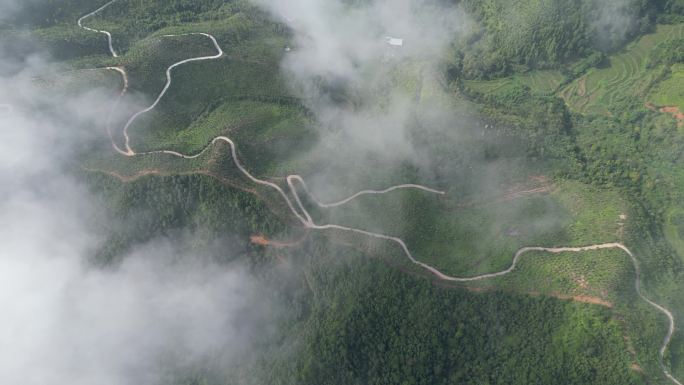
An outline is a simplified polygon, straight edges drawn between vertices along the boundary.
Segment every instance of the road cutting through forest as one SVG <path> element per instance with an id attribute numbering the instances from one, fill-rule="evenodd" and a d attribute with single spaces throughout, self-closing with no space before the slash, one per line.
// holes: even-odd
<path id="1" fill-rule="evenodd" d="M 118 53 L 114 50 L 113 46 L 111 33 L 107 31 L 90 28 L 83 25 L 84 20 L 93 16 L 102 11 L 108 7 L 112 4 L 118 0 L 111 0 L 99 8 L 85 15 L 78 19 L 77 23 L 79 27 L 92 32 L 100 33 L 106 35 L 108 43 L 108 47 L 110 52 L 113 57 L 118 57 Z"/>
<path id="2" fill-rule="evenodd" d="M 578 247 L 523 247 L 516 252 L 509 268 L 501 271 L 469 277 L 456 277 L 445 274 L 434 267 L 418 260 L 413 256 L 405 242 L 397 237 L 334 224 L 317 225 L 302 202 L 295 182 L 299 183 L 308 198 L 321 208 L 338 207 L 364 195 L 384 194 L 401 189 L 415 189 L 430 193 L 444 195 L 446 192 L 415 184 L 406 184 L 394 186 L 381 190 L 363 190 L 345 199 L 330 203 L 323 203 L 310 192 L 303 178 L 298 175 L 290 175 L 286 178 L 289 191 L 295 203 L 280 186 L 272 182 L 255 177 L 242 165 L 238 158 L 235 143 L 227 136 L 217 136 L 204 148 L 196 154 L 188 155 L 169 150 L 162 150 L 137 153 L 131 148 L 128 130 L 136 119 L 155 108 L 172 85 L 172 70 L 181 65 L 193 62 L 219 59 L 225 54 L 213 35 L 205 33 L 190 33 L 177 35 L 162 35 L 166 37 L 201 35 L 207 37 L 211 40 L 217 51 L 216 55 L 197 57 L 183 60 L 169 66 L 166 71 L 166 85 L 151 105 L 137 112 L 130 117 L 123 128 L 123 134 L 125 141 L 125 150 L 120 149 L 115 143 L 109 126 L 115 110 L 128 89 L 128 77 L 124 67 L 106 67 L 120 73 L 124 80 L 123 90 L 112 107 L 108 118 L 107 129 L 112 139 L 112 145 L 117 152 L 128 157 L 156 154 L 165 154 L 186 159 L 196 159 L 221 141 L 229 146 L 233 162 L 243 175 L 256 184 L 274 189 L 281 196 L 293 214 L 301 223 L 305 229 L 316 230 L 335 230 L 353 233 L 392 242 L 398 245 L 409 260 L 414 264 L 428 271 L 440 280 L 452 282 L 468 282 L 485 280 L 504 276 L 513 272 L 522 256 L 532 251 L 552 253 L 575 253 L 606 249 L 620 249 L 630 257 L 635 270 L 635 290 L 640 298 L 666 316 L 669 322 L 668 330 L 659 351 L 659 363 L 664 375 L 675 384 L 682 385 L 669 371 L 664 362 L 664 355 L 671 341 L 675 328 L 674 316 L 669 310 L 647 298 L 641 291 L 641 270 L 637 258 L 627 247 L 620 243 L 607 243 Z M 95 15 L 118 0 L 113 0 L 79 19 L 78 26 L 86 30 L 106 35 L 112 57 L 119 57 L 113 47 L 111 32 L 86 27 L 82 24 L 84 20 Z M 261 236 L 252 240 L 263 241 Z"/>

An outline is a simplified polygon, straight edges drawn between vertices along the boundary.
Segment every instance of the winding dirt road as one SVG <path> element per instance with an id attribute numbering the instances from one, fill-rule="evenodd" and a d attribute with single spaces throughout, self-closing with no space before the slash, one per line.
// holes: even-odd
<path id="1" fill-rule="evenodd" d="M 445 192 L 426 187 L 421 185 L 413 184 L 406 184 L 398 185 L 382 190 L 363 190 L 345 199 L 336 202 L 328 203 L 323 203 L 314 198 L 303 178 L 298 175 L 291 175 L 287 177 L 287 183 L 291 190 L 295 190 L 294 181 L 299 182 L 302 186 L 303 189 L 312 200 L 321 208 L 331 208 L 343 205 L 363 195 L 384 194 L 401 189 L 415 189 L 437 194 L 443 195 L 447 194 Z"/>
<path id="2" fill-rule="evenodd" d="M 83 25 L 84 20 L 91 17 L 105 9 L 118 0 L 112 0 L 110 1 L 94 11 L 79 18 L 77 22 L 78 26 L 86 30 L 93 32 L 100 33 L 106 35 L 108 43 L 109 50 L 113 57 L 118 57 L 117 52 L 113 49 L 112 38 L 111 33 L 107 31 L 90 28 Z"/>
<path id="3" fill-rule="evenodd" d="M 107 70 L 112 70 L 118 72 L 122 77 L 123 81 L 123 85 L 122 90 L 116 99 L 114 103 L 110 109 L 107 117 L 106 128 L 108 134 L 110 138 L 111 143 L 114 150 L 123 155 L 129 156 L 131 154 L 129 152 L 123 150 L 116 144 L 111 128 L 114 113 L 117 109 L 123 98 L 127 92 L 129 86 L 129 82 L 127 73 L 123 67 L 106 67 Z M 128 136 L 126 132 L 124 132 L 124 137 L 127 138 Z"/>
<path id="4" fill-rule="evenodd" d="M 212 42 L 217 51 L 215 55 L 196 57 L 183 60 L 173 64 L 166 69 L 166 84 L 154 102 L 148 107 L 132 115 L 123 128 L 123 134 L 125 138 L 125 148 L 128 156 L 136 155 L 130 146 L 130 139 L 128 133 L 128 129 L 138 117 L 152 110 L 157 106 L 172 84 L 172 80 L 171 73 L 174 68 L 188 63 L 200 61 L 217 59 L 224 55 L 223 51 L 216 40 L 212 35 L 204 33 L 186 33 L 188 34 L 168 35 L 163 35 L 163 37 L 176 37 L 185 36 L 200 35 L 208 37 Z"/>
<path id="5" fill-rule="evenodd" d="M 294 199 L 294 203 L 288 194 L 278 184 L 255 177 L 243 166 L 238 157 L 235 143 L 227 136 L 218 136 L 197 154 L 189 155 L 169 150 L 165 150 L 137 153 L 131 148 L 127 129 L 142 115 L 152 110 L 157 106 L 172 84 L 172 69 L 191 62 L 217 59 L 225 54 L 215 38 L 208 33 L 191 33 L 180 35 L 163 35 L 167 37 L 194 35 L 206 36 L 212 41 L 218 53 L 214 55 L 186 59 L 173 64 L 166 69 L 167 82 L 153 104 L 131 116 L 124 127 L 125 150 L 119 149 L 112 139 L 112 144 L 118 153 L 127 156 L 139 156 L 153 154 L 165 154 L 186 159 L 197 158 L 221 141 L 229 146 L 233 161 L 242 174 L 254 183 L 275 190 L 283 199 L 293 214 L 302 224 L 304 228 L 315 230 L 335 230 L 359 234 L 378 239 L 390 241 L 399 245 L 409 260 L 414 264 L 426 270 L 441 280 L 455 282 L 469 282 L 490 279 L 506 275 L 514 271 L 521 257 L 528 252 L 535 251 L 552 253 L 581 252 L 605 249 L 620 249 L 629 255 L 635 268 L 635 289 L 640 298 L 666 316 L 669 321 L 668 331 L 659 350 L 659 363 L 665 376 L 675 384 L 682 385 L 669 371 L 664 362 L 664 355 L 671 341 L 675 328 L 674 316 L 669 310 L 645 297 L 641 289 L 641 270 L 637 258 L 628 248 L 619 243 L 609 243 L 578 247 L 523 247 L 515 253 L 510 267 L 502 271 L 469 277 L 458 277 L 450 276 L 433 267 L 416 259 L 402 239 L 387 235 L 334 224 L 317 225 L 303 204 L 296 186 L 298 182 L 309 199 L 322 208 L 338 207 L 364 195 L 384 194 L 401 189 L 417 189 L 425 192 L 444 195 L 445 192 L 415 184 L 406 184 L 390 187 L 383 190 L 363 190 L 345 199 L 325 204 L 313 196 L 302 177 L 298 175 L 290 175 L 286 178 L 289 192 Z M 118 57 L 112 46 L 112 38 L 109 32 L 89 28 L 82 25 L 82 21 L 96 14 L 117 0 L 112 0 L 96 10 L 78 19 L 78 27 L 107 35 L 111 56 Z M 128 88 L 128 78 L 125 70 L 121 67 L 108 67 L 107 69 L 119 72 L 124 80 L 123 90 L 112 107 L 108 119 L 110 122 L 114 112 Z"/>

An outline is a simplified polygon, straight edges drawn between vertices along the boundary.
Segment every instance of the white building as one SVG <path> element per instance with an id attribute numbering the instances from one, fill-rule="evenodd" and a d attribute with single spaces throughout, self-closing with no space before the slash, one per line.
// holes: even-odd
<path id="1" fill-rule="evenodd" d="M 385 39 L 388 45 L 395 46 L 399 47 L 403 46 L 404 42 L 404 40 L 400 38 L 386 37 Z"/>

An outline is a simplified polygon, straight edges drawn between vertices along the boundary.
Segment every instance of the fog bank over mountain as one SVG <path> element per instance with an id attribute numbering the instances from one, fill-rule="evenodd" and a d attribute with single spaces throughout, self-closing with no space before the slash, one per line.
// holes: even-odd
<path id="1" fill-rule="evenodd" d="M 108 219 L 105 210 L 73 173 L 75 153 L 94 139 L 105 137 L 102 121 L 117 91 L 93 81 L 92 87 L 64 92 L 61 86 L 70 84 L 70 78 L 88 78 L 98 71 L 62 75 L 39 53 L 33 53 L 28 61 L 7 63 L 0 59 L 0 67 L 12 65 L 15 75 L 0 79 L 0 241 L 0 302 L 3 306 L 0 328 L 0 384 L 55 384 L 167 384 L 184 367 L 211 367 L 206 358 L 220 358 L 223 363 L 244 357 L 254 333 L 267 334 L 273 309 L 259 295 L 259 289 L 250 274 L 243 267 L 219 265 L 193 253 L 186 253 L 183 240 L 158 239 L 134 248 L 119 265 L 100 268 L 91 265 L 93 253 L 104 240 L 99 230 Z M 58 87 L 50 85 L 54 79 L 61 79 Z M 0 58 L 11 56 L 0 51 Z"/>
<path id="2" fill-rule="evenodd" d="M 320 194 L 340 195 L 336 190 L 356 184 L 368 187 L 368 181 L 359 180 L 360 167 L 376 167 L 391 168 L 406 162 L 429 166 L 429 156 L 417 143 L 416 137 L 424 139 L 438 135 L 457 135 L 459 118 L 445 91 L 444 66 L 453 43 L 464 36 L 473 23 L 460 7 L 429 0 L 412 0 L 360 2 L 301 0 L 290 1 L 252 0 L 256 4 L 269 11 L 274 18 L 288 25 L 294 34 L 293 47 L 286 54 L 281 67 L 293 93 L 303 99 L 307 107 L 314 113 L 319 134 L 319 144 L 312 152 L 301 156 L 321 159 L 319 172 L 306 177 Z"/>
<path id="3" fill-rule="evenodd" d="M 638 8 L 635 5 L 636 1 L 632 0 L 596 0 L 596 6 L 598 11 L 591 15 L 592 19 L 591 24 L 595 31 L 595 37 L 599 47 L 606 49 L 619 46 L 627 37 L 633 31 L 637 16 L 636 12 Z"/>

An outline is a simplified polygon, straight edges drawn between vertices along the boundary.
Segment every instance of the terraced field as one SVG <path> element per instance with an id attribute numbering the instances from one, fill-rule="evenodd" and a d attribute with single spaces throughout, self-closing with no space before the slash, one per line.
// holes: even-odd
<path id="1" fill-rule="evenodd" d="M 564 76 L 558 71 L 533 71 L 518 78 L 523 83 L 531 87 L 532 89 L 540 91 L 544 93 L 554 93 L 564 79 Z"/>
<path id="2" fill-rule="evenodd" d="M 561 90 L 559 94 L 566 102 L 571 109 L 582 114 L 595 114 L 610 115 L 610 107 L 621 96 L 634 96 L 646 99 L 649 90 L 663 69 L 663 67 L 647 68 L 648 56 L 652 48 L 660 41 L 684 36 L 684 24 L 677 25 L 659 25 L 656 32 L 645 36 L 628 46 L 624 52 L 611 56 L 609 67 L 591 69 L 588 73 L 572 82 Z"/>
<path id="3" fill-rule="evenodd" d="M 559 71 L 545 71 L 532 71 L 522 75 L 518 75 L 511 77 L 492 80 L 469 80 L 465 82 L 466 86 L 479 93 L 490 93 L 500 91 L 513 86 L 522 84 L 527 86 L 536 92 L 544 94 L 549 94 L 554 93 L 565 78 Z"/>

